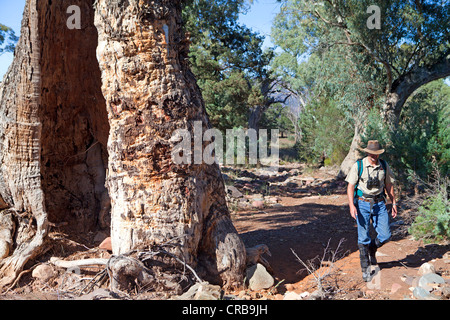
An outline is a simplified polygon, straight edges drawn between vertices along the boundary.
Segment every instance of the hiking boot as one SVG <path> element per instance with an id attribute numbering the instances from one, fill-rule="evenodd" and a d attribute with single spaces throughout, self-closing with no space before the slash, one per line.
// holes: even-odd
<path id="1" fill-rule="evenodd" d="M 370 282 L 372 279 L 371 268 L 369 267 L 367 268 L 362 269 L 362 277 L 364 282 Z"/>
<path id="2" fill-rule="evenodd" d="M 358 246 L 360 254 L 360 263 L 364 282 L 369 282 L 371 279 L 371 274 L 369 256 L 369 245 L 359 244 L 358 245 Z"/>
<path id="3" fill-rule="evenodd" d="M 369 245 L 368 248 L 369 260 L 371 265 L 377 265 L 376 254 L 378 247 L 376 243 L 376 240 L 373 239 Z"/>

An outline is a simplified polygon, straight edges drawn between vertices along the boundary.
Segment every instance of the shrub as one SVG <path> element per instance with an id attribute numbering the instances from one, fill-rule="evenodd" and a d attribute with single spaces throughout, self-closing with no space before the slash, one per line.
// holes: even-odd
<path id="1" fill-rule="evenodd" d="M 433 242 L 437 242 L 450 239 L 450 202 L 448 198 L 448 192 L 449 182 L 447 177 L 444 181 L 438 181 L 438 186 L 431 191 L 433 192 L 428 192 L 426 198 L 418 208 L 414 221 L 408 231 L 417 239 L 422 239 L 425 243 Z"/>
<path id="2" fill-rule="evenodd" d="M 347 120 L 345 114 L 337 105 L 333 100 L 319 99 L 306 106 L 300 117 L 299 124 L 302 133 L 301 138 L 295 146 L 298 152 L 299 159 L 311 164 L 317 163 L 327 159 L 326 164 L 332 165 L 341 163 L 344 159 L 347 153 L 353 137 L 354 130 L 353 123 Z"/>

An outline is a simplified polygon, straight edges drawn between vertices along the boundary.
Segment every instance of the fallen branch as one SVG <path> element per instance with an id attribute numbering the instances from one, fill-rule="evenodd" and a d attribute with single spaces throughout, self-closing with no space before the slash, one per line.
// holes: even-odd
<path id="1" fill-rule="evenodd" d="M 108 261 L 108 259 L 99 258 L 87 259 L 68 261 L 66 261 L 56 257 L 51 257 L 49 262 L 58 267 L 69 269 L 72 268 L 80 267 L 84 267 L 100 265 L 106 265 Z"/>

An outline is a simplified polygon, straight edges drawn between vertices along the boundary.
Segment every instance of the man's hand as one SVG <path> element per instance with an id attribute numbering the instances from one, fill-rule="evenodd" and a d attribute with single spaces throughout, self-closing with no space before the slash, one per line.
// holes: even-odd
<path id="1" fill-rule="evenodd" d="M 347 190 L 348 202 L 349 200 L 350 213 L 353 218 L 356 219 L 357 215 L 357 210 L 355 205 L 354 204 L 354 190 L 355 186 L 353 184 L 349 183 L 348 182 Z"/>
<path id="2" fill-rule="evenodd" d="M 357 218 L 357 210 L 356 206 L 352 203 L 351 202 L 349 206 L 350 208 L 350 212 L 351 216 L 355 219 Z"/>
<path id="3" fill-rule="evenodd" d="M 396 218 L 397 214 L 397 206 L 394 202 L 392 205 L 392 209 L 391 212 L 392 218 Z"/>
<path id="4" fill-rule="evenodd" d="M 388 195 L 392 202 L 392 208 L 391 212 L 392 218 L 395 218 L 397 215 L 397 211 L 398 213 L 395 197 L 393 184 L 391 183 L 386 186 L 386 191 Z"/>

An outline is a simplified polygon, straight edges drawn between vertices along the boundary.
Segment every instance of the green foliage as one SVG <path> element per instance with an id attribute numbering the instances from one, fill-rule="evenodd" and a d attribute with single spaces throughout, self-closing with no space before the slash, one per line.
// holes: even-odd
<path id="1" fill-rule="evenodd" d="M 0 55 L 6 52 L 14 52 L 15 45 L 18 40 L 18 38 L 15 34 L 14 30 L 0 23 Z"/>
<path id="2" fill-rule="evenodd" d="M 270 53 L 262 52 L 263 37 L 238 22 L 239 13 L 244 12 L 248 9 L 248 2 L 243 0 L 215 0 L 211 1 L 203 0 L 189 1 L 183 10 L 183 18 L 185 22 L 185 29 L 191 34 L 190 61 L 192 70 L 197 78 L 197 82 L 202 92 L 208 114 L 214 127 L 223 130 L 235 127 L 246 127 L 250 108 L 255 105 L 262 104 L 264 99 L 261 92 L 259 80 L 268 72 L 267 66 Z"/>
<path id="3" fill-rule="evenodd" d="M 208 79 L 201 80 L 201 86 L 203 89 L 203 97 L 205 101 L 207 111 L 211 122 L 214 127 L 220 130 L 224 130 L 236 127 L 245 127 L 247 123 L 247 116 L 249 111 L 248 102 L 251 98 L 251 90 L 246 79 L 242 72 L 235 71 L 231 73 L 229 77 L 221 81 L 217 81 Z"/>
<path id="4" fill-rule="evenodd" d="M 436 242 L 450 239 L 450 203 L 448 195 L 448 189 L 449 185 L 448 180 L 441 181 L 436 189 L 432 192 L 430 192 L 428 196 L 419 207 L 417 214 L 413 223 L 409 229 L 409 232 L 417 239 L 421 239 L 425 242 Z"/>
<path id="5" fill-rule="evenodd" d="M 313 99 L 318 97 L 333 100 L 349 121 L 354 120 L 355 124 L 366 124 L 368 131 L 363 139 L 377 138 L 389 146 L 391 153 L 386 155 L 398 163 L 404 181 L 415 175 L 423 177 L 430 172 L 430 162 L 433 156 L 437 158 L 441 170 L 448 173 L 449 146 L 448 141 L 449 127 L 448 108 L 428 100 L 435 94 L 431 91 L 422 94 L 415 98 L 416 102 L 410 102 L 407 111 L 401 114 L 401 124 L 396 132 L 389 132 L 385 127 L 386 115 L 382 107 L 389 91 L 403 81 L 411 71 L 424 66 L 430 67 L 448 55 L 450 46 L 450 34 L 448 28 L 450 20 L 450 7 L 447 1 L 434 0 L 424 1 L 380 0 L 320 1 L 316 0 L 285 0 L 280 13 L 276 19 L 271 33 L 281 52 L 274 59 L 273 66 L 279 77 L 289 84 L 291 89 L 297 93 L 307 91 L 312 92 Z M 381 29 L 369 29 L 366 24 L 371 13 L 367 13 L 367 9 L 371 4 L 380 7 Z M 448 96 L 444 96 L 439 102 L 448 101 Z"/>
<path id="6" fill-rule="evenodd" d="M 362 137 L 362 144 L 366 145 L 368 140 L 377 139 L 386 149 L 386 153 L 382 155 L 391 165 L 400 183 L 408 187 L 412 187 L 417 184 L 417 179 L 425 180 L 434 170 L 434 161 L 436 161 L 440 171 L 444 176 L 449 174 L 450 160 L 449 156 L 450 140 L 449 118 L 450 108 L 450 87 L 441 80 L 437 80 L 419 89 L 406 103 L 401 115 L 401 121 L 396 132 L 389 131 L 379 113 L 373 110 L 369 114 L 367 118 L 366 132 Z"/>
<path id="7" fill-rule="evenodd" d="M 301 139 L 297 145 L 300 159 L 313 164 L 328 158 L 327 164 L 338 164 L 342 162 L 345 157 L 353 136 L 353 124 L 347 120 L 343 112 L 338 108 L 334 102 L 323 99 L 307 105 L 300 119 L 300 127 L 302 131 Z"/>
<path id="8" fill-rule="evenodd" d="M 288 106 L 285 106 L 279 103 L 273 105 L 264 113 L 262 118 L 260 124 L 262 128 L 271 129 L 279 129 L 281 136 L 283 136 L 290 132 L 293 132 L 294 130 L 292 122 L 288 117 Z"/>
<path id="9" fill-rule="evenodd" d="M 381 74 L 377 81 L 386 86 L 388 80 L 387 65 L 391 66 L 392 79 L 396 79 L 410 71 L 413 66 L 419 66 L 424 64 L 431 65 L 444 55 L 448 54 L 450 43 L 448 28 L 450 21 L 450 6 L 439 0 L 422 1 L 382 0 L 374 1 L 368 0 L 330 1 L 306 0 L 284 0 L 282 9 L 275 22 L 273 36 L 277 44 L 283 44 L 283 51 L 294 57 L 299 57 L 304 54 L 334 50 L 340 46 L 360 56 L 364 56 L 368 65 L 372 68 L 372 75 Z M 377 5 L 380 9 L 381 29 L 369 29 L 366 23 L 371 14 L 366 12 L 369 5 Z"/>

